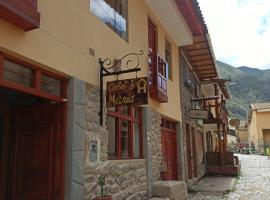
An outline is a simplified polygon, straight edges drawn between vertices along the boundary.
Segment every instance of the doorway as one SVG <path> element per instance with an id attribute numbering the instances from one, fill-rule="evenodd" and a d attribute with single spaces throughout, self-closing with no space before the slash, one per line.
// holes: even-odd
<path id="1" fill-rule="evenodd" d="M 192 179 L 192 162 L 191 149 L 191 145 L 190 130 L 189 124 L 186 124 L 186 153 L 187 159 L 188 175 L 188 180 Z"/>
<path id="2" fill-rule="evenodd" d="M 4 54 L 0 52 L 0 133 L 0 158 L 0 200 L 30 200 L 34 199 L 45 200 L 64 200 L 64 178 L 65 172 L 64 168 L 65 156 L 65 135 L 66 105 L 65 105 L 67 94 L 67 77 L 66 75 L 49 71 L 9 55 Z"/>
<path id="3" fill-rule="evenodd" d="M 64 148 L 65 144 L 63 116 L 64 107 L 63 104 L 13 90 L 0 87 L 0 153 L 1 160 L 0 165 L 0 181 L 1 185 L 0 194 L 0 200 L 30 200 L 34 199 L 45 200 L 58 200 L 62 199 L 63 192 L 64 162 Z"/>
<path id="4" fill-rule="evenodd" d="M 162 144 L 162 148 L 163 156 L 166 167 L 166 179 L 169 180 L 177 180 L 177 146 L 176 127 L 176 123 L 174 122 L 163 118 L 162 120 L 161 127 Z"/>
<path id="5" fill-rule="evenodd" d="M 193 169 L 193 178 L 197 177 L 197 159 L 196 144 L 196 140 L 195 136 L 196 138 L 195 131 L 195 130 L 192 126 L 191 130 L 192 136 L 192 153 Z"/>
<path id="6" fill-rule="evenodd" d="M 264 144 L 264 148 L 269 148 L 270 146 L 270 129 L 263 129 L 263 136 Z"/>

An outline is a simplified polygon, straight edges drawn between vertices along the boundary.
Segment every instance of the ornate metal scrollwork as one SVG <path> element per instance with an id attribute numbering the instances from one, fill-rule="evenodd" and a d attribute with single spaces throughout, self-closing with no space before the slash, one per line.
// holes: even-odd
<path id="1" fill-rule="evenodd" d="M 99 59 L 100 69 L 100 124 L 102 127 L 103 123 L 103 112 L 104 114 L 103 107 L 103 79 L 106 75 L 107 76 L 117 75 L 117 81 L 118 79 L 118 75 L 128 73 L 141 71 L 140 66 L 139 68 L 140 63 L 139 56 L 143 55 L 144 52 L 145 51 L 141 50 L 137 53 L 131 53 L 127 54 L 120 59 L 112 61 L 113 60 L 109 58 L 103 59 Z M 120 66 L 119 70 L 115 67 L 117 67 Z"/>
<path id="2" fill-rule="evenodd" d="M 120 59 L 114 60 L 115 62 L 111 61 L 113 60 L 109 58 L 107 58 L 103 60 L 100 59 L 100 62 L 103 66 L 104 71 L 109 72 L 113 72 L 117 70 L 115 70 L 120 64 L 121 68 L 122 69 L 118 70 L 120 73 L 126 70 L 134 69 L 138 69 L 140 64 L 139 56 L 143 55 L 145 51 L 141 50 L 137 53 L 131 53 L 127 54 Z"/>

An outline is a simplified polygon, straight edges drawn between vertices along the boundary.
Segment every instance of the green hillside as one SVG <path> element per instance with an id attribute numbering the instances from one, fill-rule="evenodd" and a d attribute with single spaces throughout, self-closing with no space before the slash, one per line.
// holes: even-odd
<path id="1" fill-rule="evenodd" d="M 219 73 L 222 78 L 230 79 L 232 81 L 229 84 L 228 83 L 231 95 L 231 100 L 229 100 L 227 106 L 230 113 L 230 117 L 237 117 L 243 119 L 245 118 L 245 111 L 243 107 L 247 109 L 251 103 L 270 102 L 270 70 L 262 70 L 253 68 L 245 67 L 234 68 L 234 67 L 219 61 L 218 62 L 218 67 Z"/>

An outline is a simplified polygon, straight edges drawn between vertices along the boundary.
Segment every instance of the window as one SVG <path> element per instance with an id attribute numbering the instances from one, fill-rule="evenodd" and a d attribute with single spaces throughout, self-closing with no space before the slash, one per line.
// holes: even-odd
<path id="1" fill-rule="evenodd" d="M 189 88 L 191 92 L 192 92 L 194 97 L 200 97 L 201 95 L 201 88 L 199 83 L 196 77 L 193 73 L 188 64 L 186 60 L 182 57 L 183 76 L 184 85 L 188 88 Z"/>
<path id="2" fill-rule="evenodd" d="M 23 61 L 20 61 L 14 58 L 0 54 L 0 85 L 4 87 L 13 88 L 17 90 L 22 91 L 26 93 L 53 100 L 63 102 L 66 97 L 66 77 L 43 69 Z"/>
<path id="3" fill-rule="evenodd" d="M 126 40 L 127 40 L 127 23 L 128 25 L 127 15 L 128 5 L 127 0 L 91 0 L 91 12 L 98 17 L 113 30 L 120 36 Z"/>
<path id="4" fill-rule="evenodd" d="M 184 85 L 189 88 L 192 89 L 192 82 L 193 84 L 192 78 L 192 74 L 191 70 L 188 65 L 188 64 L 184 58 L 182 60 L 183 73 L 183 77 Z"/>
<path id="5" fill-rule="evenodd" d="M 168 77 L 171 81 L 173 79 L 172 74 L 172 52 L 171 43 L 168 42 L 168 40 L 165 40 L 165 59 L 167 63 L 168 67 L 167 66 L 168 72 Z"/>
<path id="6" fill-rule="evenodd" d="M 3 70 L 3 79 L 8 81 L 15 82 L 15 83 L 30 87 L 33 87 L 34 77 L 34 70 L 23 65 L 18 64 L 14 62 L 8 60 L 4 60 Z"/>
<path id="7" fill-rule="evenodd" d="M 61 95 L 61 81 L 57 79 L 44 74 L 42 74 L 41 77 L 41 90 L 54 95 L 59 96 Z"/>
<path id="8" fill-rule="evenodd" d="M 108 112 L 107 121 L 107 128 L 109 132 L 108 135 L 108 155 L 110 159 L 135 159 L 142 158 L 142 147 L 143 143 L 142 134 L 142 113 L 141 108 L 137 107 L 131 107 L 126 106 L 122 107 L 118 107 L 114 109 L 110 109 Z"/>

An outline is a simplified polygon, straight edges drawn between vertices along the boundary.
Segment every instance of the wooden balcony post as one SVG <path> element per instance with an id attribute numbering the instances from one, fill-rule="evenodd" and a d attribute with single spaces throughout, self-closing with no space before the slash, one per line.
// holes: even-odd
<path id="1" fill-rule="evenodd" d="M 219 114 L 220 107 L 218 99 L 216 99 L 215 102 L 215 108 L 217 123 L 217 131 L 218 135 L 219 151 L 219 163 L 222 167 L 224 164 L 223 151 L 223 147 L 221 137 L 221 123 L 220 112 Z M 215 95 L 218 96 L 219 96 L 219 93 L 217 84 L 215 84 Z"/>

